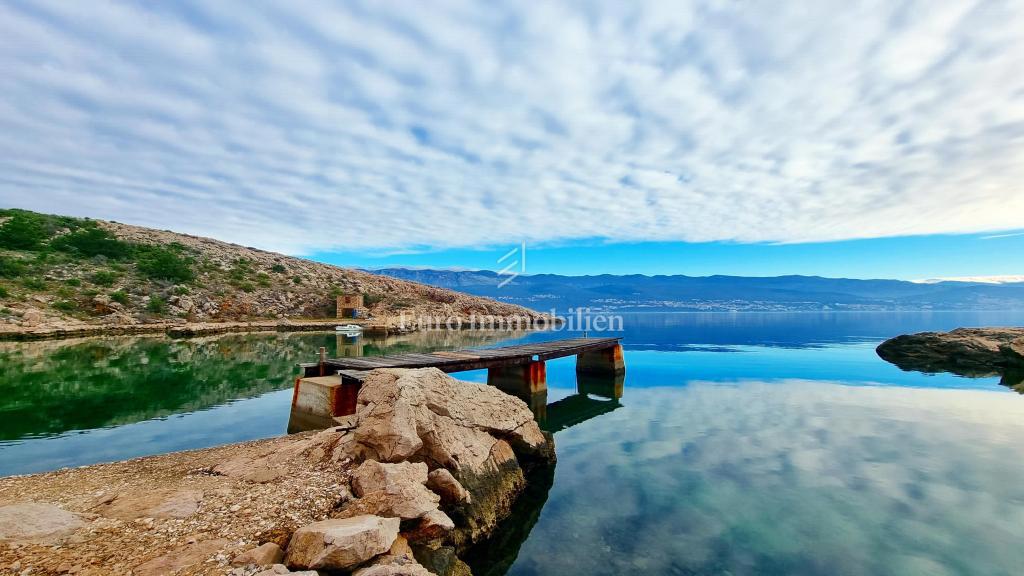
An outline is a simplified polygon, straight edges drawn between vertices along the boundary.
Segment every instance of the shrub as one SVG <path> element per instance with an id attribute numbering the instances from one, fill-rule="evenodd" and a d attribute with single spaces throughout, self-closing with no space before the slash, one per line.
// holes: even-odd
<path id="1" fill-rule="evenodd" d="M 0 277 L 9 278 L 16 278 L 22 275 L 25 270 L 25 266 L 23 262 L 17 259 L 0 255 Z"/>
<path id="2" fill-rule="evenodd" d="M 409 298 L 396 298 L 391 303 L 392 307 L 398 309 L 406 308 L 410 308 L 414 307 L 416 303 L 413 299 Z"/>
<path id="3" fill-rule="evenodd" d="M 298 276 L 293 276 L 292 279 L 293 283 L 298 285 L 302 283 L 302 278 Z"/>
<path id="4" fill-rule="evenodd" d="M 75 291 L 69 287 L 65 286 L 61 286 L 56 292 L 57 296 L 61 297 L 66 299 L 71 298 L 75 295 Z"/>
<path id="5" fill-rule="evenodd" d="M 120 291 L 111 292 L 110 297 L 111 301 L 124 305 L 128 305 L 130 300 L 129 296 L 126 292 L 118 290 Z"/>
<path id="6" fill-rule="evenodd" d="M 72 300 L 68 300 L 59 300 L 54 302 L 51 306 L 56 309 L 61 311 L 70 313 L 75 311 L 78 309 L 78 305 Z"/>
<path id="7" fill-rule="evenodd" d="M 156 314 L 162 314 L 166 312 L 167 308 L 167 303 L 165 299 L 157 295 L 152 295 L 146 305 L 146 311 Z"/>
<path id="8" fill-rule="evenodd" d="M 279 263 L 276 263 L 271 266 L 271 271 L 275 273 L 282 274 L 286 272 L 287 270 L 285 266 Z"/>
<path id="9" fill-rule="evenodd" d="M 3 286 L 0 286 L 0 298 L 5 298 L 9 296 L 10 294 L 7 288 Z"/>
<path id="10" fill-rule="evenodd" d="M 45 281 L 41 279 L 33 277 L 26 277 L 22 279 L 22 284 L 28 289 L 37 291 L 44 290 L 48 287 Z"/>
<path id="11" fill-rule="evenodd" d="M 96 272 L 91 276 L 90 281 L 94 284 L 101 286 L 108 287 L 112 286 L 116 282 L 119 277 L 115 272 L 108 270 L 101 270 Z"/>
<path id="12" fill-rule="evenodd" d="M 188 286 L 180 285 L 174 288 L 174 293 L 177 295 L 188 295 L 191 291 Z"/>
<path id="13" fill-rule="evenodd" d="M 65 280 L 65 285 L 73 287 L 77 287 L 81 285 L 81 283 L 80 279 L 76 278 L 70 278 Z"/>
<path id="14" fill-rule="evenodd" d="M 380 302 L 384 299 L 384 295 L 378 295 L 365 292 L 363 294 L 363 300 L 364 306 L 369 307 L 374 305 Z"/>
<path id="15" fill-rule="evenodd" d="M 47 225 L 46 220 L 43 216 L 28 212 L 16 211 L 10 217 L 0 228 L 0 247 L 19 250 L 39 250 L 43 244 L 52 234 Z"/>
<path id="16" fill-rule="evenodd" d="M 267 287 L 271 286 L 271 279 L 269 275 L 261 272 L 256 277 L 258 285 L 262 287 Z"/>
<path id="17" fill-rule="evenodd" d="M 247 280 L 252 271 L 251 261 L 243 258 L 240 258 L 235 261 L 233 266 L 229 271 L 228 277 L 231 284 L 240 287 L 241 284 Z"/>
<path id="18" fill-rule="evenodd" d="M 139 248 L 136 255 L 136 263 L 139 271 L 148 278 L 167 280 L 182 283 L 194 280 L 194 272 L 192 268 L 193 260 L 170 249 L 159 246 L 146 245 Z"/>
<path id="19" fill-rule="evenodd" d="M 102 256 L 114 260 L 126 259 L 132 253 L 132 244 L 122 241 L 112 236 L 107 230 L 94 226 L 89 226 L 69 233 L 57 238 L 51 242 L 51 246 L 57 250 L 74 253 L 86 257 Z"/>
<path id="20" fill-rule="evenodd" d="M 239 289 L 247 293 L 252 293 L 255 289 L 254 283 L 247 281 L 243 281 L 237 285 Z"/>

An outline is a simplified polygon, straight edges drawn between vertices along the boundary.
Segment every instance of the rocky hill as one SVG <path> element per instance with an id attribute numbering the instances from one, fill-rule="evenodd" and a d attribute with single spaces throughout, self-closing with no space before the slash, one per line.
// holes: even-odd
<path id="1" fill-rule="evenodd" d="M 329 265 L 205 238 L 105 221 L 40 214 L 22 210 L 0 210 L 0 332 L 95 325 L 123 326 L 176 323 L 218 323 L 265 320 L 309 320 L 334 318 L 338 294 L 363 295 L 365 316 L 375 321 L 392 321 L 400 315 L 467 318 L 472 315 L 517 316 L 535 319 L 541 315 L 523 307 L 384 276 Z"/>

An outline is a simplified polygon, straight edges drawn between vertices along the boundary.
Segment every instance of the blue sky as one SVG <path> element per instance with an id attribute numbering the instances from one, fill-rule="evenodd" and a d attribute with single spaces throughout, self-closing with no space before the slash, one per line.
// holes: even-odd
<path id="1" fill-rule="evenodd" d="M 979 239 L 1021 230 L 1024 213 L 1024 3 L 1007 0 L 758 2 L 707 0 L 680 1 L 418 2 L 296 0 L 288 2 L 183 0 L 179 2 L 8 0 L 0 12 L 0 205 L 116 220 L 349 264 L 493 267 L 493 253 L 525 241 L 534 255 L 532 271 L 773 274 L 796 273 L 896 277 L 1024 274 L 1019 239 Z"/>

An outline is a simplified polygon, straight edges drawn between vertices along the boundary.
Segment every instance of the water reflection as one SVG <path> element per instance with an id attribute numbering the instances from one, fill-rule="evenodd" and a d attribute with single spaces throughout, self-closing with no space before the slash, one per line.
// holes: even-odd
<path id="1" fill-rule="evenodd" d="M 630 388 L 628 405 L 597 419 L 564 430 L 557 435 L 558 467 L 542 513 L 508 574 L 744 574 L 755 575 L 898 574 L 1014 574 L 1024 562 L 1024 484 L 1010 480 L 1024 475 L 1024 402 L 1007 403 L 1007 394 L 989 391 L 850 386 L 822 381 L 741 381 L 731 383 L 691 381 L 685 385 Z"/>
<path id="2" fill-rule="evenodd" d="M 604 376 L 576 374 L 576 392 L 549 403 L 547 390 L 538 393 L 518 396 L 527 403 L 541 428 L 546 431 L 555 433 L 575 425 L 608 413 L 622 406 L 620 401 L 623 395 L 625 374 Z"/>
<path id="3" fill-rule="evenodd" d="M 0 342 L 0 474 L 23 473 L 198 447 L 284 434 L 290 406 L 290 391 L 298 363 L 315 359 L 318 348 L 325 347 L 330 355 L 379 355 L 415 351 L 438 351 L 492 345 L 524 336 L 522 331 L 441 330 L 350 341 L 334 333 L 250 333 L 175 340 L 162 336 L 133 336 L 26 342 Z"/>
<path id="4" fill-rule="evenodd" d="M 518 557 L 523 546 L 540 517 L 554 482 L 556 464 L 533 468 L 526 477 L 526 487 L 515 503 L 510 516 L 503 521 L 495 531 L 491 538 L 470 549 L 462 558 L 471 568 L 473 576 L 502 576 L 512 567 Z"/>
<path id="5" fill-rule="evenodd" d="M 879 352 L 879 357 L 906 372 L 916 372 L 932 375 L 942 373 L 946 373 L 968 378 L 985 378 L 1000 377 L 999 383 L 1019 393 L 1024 395 L 1024 369 L 1016 366 L 993 366 L 986 368 L 981 368 L 977 366 L 960 364 L 956 357 L 942 358 L 906 356 L 900 355 L 891 355 Z"/>

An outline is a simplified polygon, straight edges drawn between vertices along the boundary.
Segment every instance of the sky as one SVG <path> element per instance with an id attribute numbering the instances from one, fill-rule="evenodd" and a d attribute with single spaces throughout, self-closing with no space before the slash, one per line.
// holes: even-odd
<path id="1" fill-rule="evenodd" d="M 1024 3 L 1016 1 L 741 2 L 727 1 L 358 2 L 352 1 L 84 2 L 3 0 L 0 14 L 0 205 L 107 219 L 184 232 L 346 265 L 501 268 L 495 257 L 525 242 L 535 271 L 571 273 L 725 273 L 759 275 L 802 273 L 855 277 L 929 277 L 1024 274 L 1024 61 Z"/>

